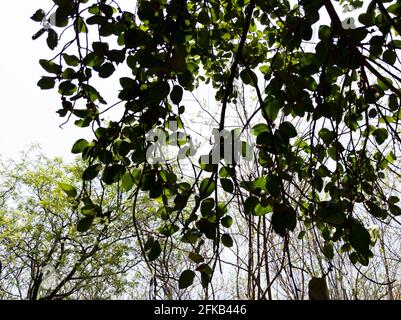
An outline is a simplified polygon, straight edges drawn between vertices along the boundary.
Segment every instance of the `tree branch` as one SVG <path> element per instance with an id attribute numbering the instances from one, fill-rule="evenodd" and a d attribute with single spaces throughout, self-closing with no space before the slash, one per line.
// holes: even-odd
<path id="1" fill-rule="evenodd" d="M 373 74 L 385 84 L 389 88 L 401 99 L 401 91 L 393 86 L 393 84 L 369 63 L 366 58 L 359 50 L 356 45 L 352 42 L 346 34 L 346 30 L 342 27 L 342 23 L 333 5 L 330 0 L 325 0 L 324 5 L 327 11 L 334 26 L 334 28 L 343 39 L 347 41 L 347 43 L 361 63 L 363 65 Z"/>
<path id="2" fill-rule="evenodd" d="M 220 122 L 219 127 L 219 131 L 222 131 L 224 128 L 226 111 L 229 97 L 232 90 L 236 72 L 237 70 L 238 64 L 241 58 L 243 49 L 245 45 L 246 38 L 248 33 L 251 21 L 256 4 L 256 0 L 251 0 L 248 8 L 248 12 L 246 18 L 243 30 L 236 54 L 232 66 L 231 64 L 230 74 L 226 84 L 225 92 L 222 103 L 222 108 Z"/>

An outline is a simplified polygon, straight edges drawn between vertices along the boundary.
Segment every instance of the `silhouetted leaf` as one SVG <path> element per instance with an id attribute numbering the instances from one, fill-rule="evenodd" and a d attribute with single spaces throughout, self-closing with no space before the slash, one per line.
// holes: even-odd
<path id="1" fill-rule="evenodd" d="M 190 270 L 186 270 L 182 272 L 179 279 L 179 289 L 184 289 L 192 285 L 195 277 L 195 272 L 194 272 Z"/>

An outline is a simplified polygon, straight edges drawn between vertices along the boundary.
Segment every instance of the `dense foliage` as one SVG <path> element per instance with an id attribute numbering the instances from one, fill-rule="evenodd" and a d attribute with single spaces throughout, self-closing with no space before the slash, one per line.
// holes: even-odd
<path id="1" fill-rule="evenodd" d="M 50 49 L 56 51 L 54 58 L 39 60 L 47 74 L 37 83 L 44 90 L 57 87 L 61 100 L 60 116 L 75 120 L 75 126 L 92 128 L 94 134 L 92 142 L 80 138 L 72 147 L 72 153 L 81 154 L 87 165 L 82 174 L 82 192 L 78 193 L 67 184 L 62 188 L 72 199 L 85 204 L 78 220 L 78 230 L 84 232 L 98 227 L 99 218 L 106 214 L 93 203 L 85 202 L 85 191 L 98 176 L 105 185 L 115 185 L 130 194 L 131 217 L 141 253 L 149 269 L 157 273 L 160 261 L 167 261 L 171 250 L 188 253 L 189 263 L 178 279 L 180 288 L 191 287 L 197 274 L 206 294 L 222 254 L 222 247 L 235 248 L 239 246 L 237 232 L 239 222 L 249 225 L 249 241 L 258 236 L 257 254 L 248 254 L 248 267 L 255 264 L 249 275 L 250 283 L 258 282 L 258 297 L 249 293 L 249 298 L 265 298 L 277 277 L 269 275 L 267 254 L 271 230 L 281 239 L 282 253 L 280 272 L 286 270 L 295 283 L 294 297 L 299 297 L 293 274 L 295 267 L 289 250 L 291 242 L 301 242 L 305 236 L 313 237 L 326 262 L 317 276 L 325 278 L 333 270 L 335 254 L 346 255 L 357 269 L 368 265 L 373 256 L 376 239 L 369 223 L 399 223 L 399 192 L 392 185 L 393 178 L 398 176 L 397 155 L 400 151 L 400 66 L 398 54 L 401 47 L 400 28 L 401 3 L 397 1 L 357 1 L 303 0 L 299 1 L 247 0 L 220 1 L 216 0 L 140 0 L 136 2 L 95 0 L 54 0 L 54 6 L 48 13 L 40 9 L 31 18 L 43 25 L 34 38 L 45 37 Z M 199 160 L 189 132 L 195 128 L 185 118 L 195 106 L 184 104 L 184 98 L 206 86 L 215 93 L 215 102 L 202 113 L 212 114 L 218 134 L 209 151 Z M 148 156 L 162 143 L 157 139 L 148 139 L 151 130 L 166 138 L 164 142 L 180 149 L 177 158 L 155 162 Z M 152 199 L 148 219 L 154 223 L 154 229 L 138 230 L 137 204 L 144 195 Z M 254 141 L 240 141 L 240 154 L 245 160 L 225 152 L 227 135 L 236 138 L 250 128 Z M 105 99 L 103 82 L 114 85 L 119 92 L 116 103 Z M 227 119 L 238 104 L 243 106 L 242 114 L 237 114 L 237 129 L 231 130 Z M 260 283 L 260 264 L 266 265 L 263 289 Z M 219 161 L 210 163 L 204 159 L 214 159 L 216 148 Z M 253 268 L 259 269 L 259 278 L 254 280 Z M 340 4 L 352 11 L 343 13 Z M 319 19 L 327 13 L 329 22 Z M 354 11 L 363 6 L 362 14 Z"/>

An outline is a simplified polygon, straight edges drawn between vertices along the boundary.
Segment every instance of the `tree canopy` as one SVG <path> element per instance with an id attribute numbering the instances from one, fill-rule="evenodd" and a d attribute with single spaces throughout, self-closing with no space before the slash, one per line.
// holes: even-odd
<path id="1" fill-rule="evenodd" d="M 128 193 L 134 232 L 143 258 L 148 268 L 156 277 L 160 263 L 168 261 L 172 252 L 184 252 L 188 257 L 185 269 L 179 270 L 178 284 L 181 290 L 200 282 L 207 297 L 210 293 L 212 280 L 224 257 L 223 249 L 239 252 L 243 249 L 238 239 L 246 232 L 250 243 L 247 249 L 249 290 L 249 298 L 271 298 L 271 288 L 279 273 L 285 269 L 294 285 L 293 297 L 303 297 L 294 275 L 304 268 L 290 252 L 291 247 L 309 238 L 324 260 L 316 277 L 324 278 L 334 271 L 336 255 L 345 256 L 359 272 L 374 259 L 376 236 L 373 226 L 379 224 L 397 225 L 401 214 L 399 191 L 396 186 L 400 173 L 397 157 L 400 151 L 400 98 L 401 2 L 389 0 L 353 1 L 309 0 L 291 1 L 261 0 L 139 0 L 135 2 L 96 0 L 49 0 L 50 11 L 40 9 L 31 17 L 41 25 L 33 39 L 44 38 L 53 56 L 39 61 L 46 74 L 37 83 L 42 90 L 56 89 L 61 99 L 57 114 L 81 128 L 90 128 L 93 132 L 93 140 L 79 139 L 72 147 L 72 153 L 81 155 L 86 164 L 81 176 L 82 186 L 80 193 L 66 184 L 61 186 L 68 196 L 84 206 L 77 221 L 80 231 L 97 228 L 98 218 L 107 214 L 88 201 L 85 192 L 98 177 L 103 185 L 116 186 L 116 200 L 121 190 Z M 201 155 L 193 137 L 199 127 L 194 119 L 213 124 L 201 144 L 208 149 Z M 268 252 L 273 236 L 282 246 L 277 270 L 269 270 Z M 138 215 L 139 201 L 146 195 L 150 200 L 148 215 L 149 228 L 139 228 Z M 194 96 L 211 93 L 213 102 L 208 106 Z M 173 157 L 167 155 L 163 150 L 167 145 L 177 149 Z M 116 96 L 105 97 L 111 85 Z M 388 277 L 381 283 L 388 286 L 394 281 Z M 312 280 L 310 288 L 321 282 Z"/>

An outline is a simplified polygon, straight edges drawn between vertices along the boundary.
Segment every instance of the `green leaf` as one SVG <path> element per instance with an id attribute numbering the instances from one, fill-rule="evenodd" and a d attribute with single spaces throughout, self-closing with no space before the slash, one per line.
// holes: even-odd
<path id="1" fill-rule="evenodd" d="M 201 212 L 202 216 L 207 217 L 212 211 L 215 205 L 215 202 L 213 198 L 208 198 L 204 200 L 203 200 L 201 204 Z"/>
<path id="2" fill-rule="evenodd" d="M 183 90 L 181 86 L 175 85 L 174 86 L 170 94 L 170 98 L 173 103 L 177 105 L 181 102 L 183 95 Z"/>
<path id="3" fill-rule="evenodd" d="M 51 50 L 53 50 L 57 47 L 58 43 L 58 34 L 53 29 L 49 29 L 48 32 L 47 42 L 48 46 Z"/>
<path id="4" fill-rule="evenodd" d="M 129 142 L 125 141 L 121 141 L 121 142 L 118 146 L 118 154 L 123 157 L 127 156 L 128 154 L 132 149 L 131 144 Z"/>
<path id="5" fill-rule="evenodd" d="M 94 164 L 96 165 L 92 165 L 85 169 L 82 175 L 82 179 L 86 181 L 89 181 L 95 179 L 100 171 L 102 167 L 100 164 Z"/>
<path id="6" fill-rule="evenodd" d="M 205 49 L 206 49 L 209 47 L 210 39 L 210 34 L 208 30 L 200 30 L 197 37 L 197 42 L 200 48 Z"/>
<path id="7" fill-rule="evenodd" d="M 271 99 L 271 98 L 266 101 L 265 102 L 264 110 L 267 117 L 267 120 L 272 121 L 274 121 L 277 117 L 280 110 L 280 106 L 276 99 Z"/>
<path id="8" fill-rule="evenodd" d="M 329 294 L 327 284 L 325 278 L 321 278 L 313 277 L 309 282 L 308 287 L 309 295 L 309 299 L 312 300 L 329 300 Z"/>
<path id="9" fill-rule="evenodd" d="M 49 73 L 52 73 L 57 74 L 61 73 L 61 66 L 51 61 L 43 59 L 39 60 L 39 62 L 40 66 L 41 65 L 43 69 Z"/>
<path id="10" fill-rule="evenodd" d="M 124 166 L 122 165 L 117 165 L 119 164 L 115 165 L 109 166 L 105 168 L 102 175 L 102 179 L 106 184 L 110 185 L 114 183 L 119 181 L 123 176 L 124 175 L 126 170 Z"/>
<path id="11" fill-rule="evenodd" d="M 360 23 L 364 25 L 369 27 L 373 25 L 374 23 L 374 16 L 373 14 L 363 13 L 359 15 L 358 20 Z"/>
<path id="12" fill-rule="evenodd" d="M 397 57 L 396 53 L 392 50 L 386 50 L 383 54 L 383 60 L 387 63 L 393 65 L 396 61 Z"/>
<path id="13" fill-rule="evenodd" d="M 42 9 L 38 9 L 31 17 L 32 20 L 38 22 L 42 22 L 46 15 L 45 11 Z"/>
<path id="14" fill-rule="evenodd" d="M 37 85 L 43 90 L 46 90 L 54 88 L 55 84 L 55 77 L 43 77 L 38 81 Z"/>
<path id="15" fill-rule="evenodd" d="M 259 123 L 252 127 L 252 131 L 251 131 L 254 136 L 257 136 L 264 132 L 268 132 L 270 131 L 269 127 L 265 124 L 263 123 Z"/>
<path id="16" fill-rule="evenodd" d="M 323 201 L 320 203 L 320 207 L 317 212 L 318 215 L 324 222 L 338 226 L 342 226 L 345 222 L 346 218 L 344 211 L 340 203 L 332 201 Z"/>
<path id="17" fill-rule="evenodd" d="M 379 145 L 383 144 L 388 137 L 388 133 L 386 129 L 384 128 L 379 128 L 375 130 L 372 133 L 376 141 Z"/>
<path id="18" fill-rule="evenodd" d="M 156 82 L 151 86 L 150 93 L 150 101 L 155 102 L 159 102 L 166 98 L 169 95 L 170 91 L 170 87 L 168 83 L 166 82 Z"/>
<path id="19" fill-rule="evenodd" d="M 87 140 L 83 139 L 78 139 L 74 144 L 72 148 L 71 153 L 76 154 L 81 154 L 84 149 L 89 144 Z"/>
<path id="20" fill-rule="evenodd" d="M 70 2 L 68 3 L 59 4 L 59 6 L 49 19 L 49 20 L 54 21 L 56 26 L 59 27 L 65 27 L 68 25 L 69 21 L 69 16 L 73 14 L 75 9 L 73 5 L 74 4 Z"/>
<path id="21" fill-rule="evenodd" d="M 100 68 L 104 61 L 104 58 L 102 54 L 98 54 L 95 52 L 91 52 L 83 59 L 83 63 L 88 66 L 94 68 Z"/>
<path id="22" fill-rule="evenodd" d="M 192 285 L 195 277 L 195 272 L 194 272 L 191 270 L 186 270 L 182 272 L 179 278 L 179 289 L 184 289 Z"/>
<path id="23" fill-rule="evenodd" d="M 330 38 L 332 31 L 330 27 L 326 25 L 322 25 L 319 27 L 318 34 L 319 39 L 324 40 L 328 40 Z"/>
<path id="24" fill-rule="evenodd" d="M 360 222 L 356 220 L 352 220 L 351 222 L 349 234 L 348 238 L 350 243 L 355 250 L 360 254 L 366 257 L 369 253 L 369 248 L 371 240 L 370 235 L 368 231 Z"/>
<path id="25" fill-rule="evenodd" d="M 172 69 L 173 70 L 177 72 L 185 72 L 187 68 L 186 59 L 187 54 L 186 47 L 182 44 L 176 44 L 176 46 L 171 59 Z"/>
<path id="26" fill-rule="evenodd" d="M 85 232 L 89 230 L 92 225 L 92 224 L 94 220 L 94 216 L 92 215 L 88 215 L 79 220 L 77 226 L 77 231 L 81 232 Z"/>
<path id="27" fill-rule="evenodd" d="M 223 190 L 229 193 L 233 193 L 234 189 L 234 186 L 231 180 L 229 179 L 220 179 L 220 180 Z"/>
<path id="28" fill-rule="evenodd" d="M 274 174 L 267 176 L 266 187 L 266 188 L 270 195 L 274 197 L 278 197 L 281 193 L 281 191 L 280 187 L 282 183 L 282 182 L 281 178 Z"/>
<path id="29" fill-rule="evenodd" d="M 126 31 L 124 35 L 126 48 L 135 48 L 144 44 L 147 38 L 147 33 L 139 29 L 131 29 L 127 31 Z"/>
<path id="30" fill-rule="evenodd" d="M 203 273 L 205 272 L 201 272 L 201 284 L 203 288 L 207 288 L 209 284 L 211 279 L 209 274 Z"/>
<path id="31" fill-rule="evenodd" d="M 134 185 L 134 180 L 130 173 L 126 173 L 122 178 L 122 186 L 126 192 L 130 191 Z"/>
<path id="32" fill-rule="evenodd" d="M 213 270 L 212 269 L 209 265 L 205 264 L 201 264 L 203 265 L 198 266 L 196 270 L 200 272 L 205 273 L 209 275 L 212 275 L 213 274 Z"/>
<path id="33" fill-rule="evenodd" d="M 102 78 L 107 78 L 111 76 L 114 73 L 115 69 L 114 65 L 111 63 L 104 63 L 99 69 L 99 77 Z"/>
<path id="34" fill-rule="evenodd" d="M 401 3 L 397 2 L 391 5 L 387 8 L 388 13 L 395 14 L 393 15 L 400 16 L 401 14 Z M 387 1 L 382 1 L 385 2 Z"/>
<path id="35" fill-rule="evenodd" d="M 292 231 L 295 229 L 297 220 L 296 213 L 294 209 L 288 205 L 281 203 L 283 204 L 278 204 L 274 206 L 273 211 L 271 222 L 273 226 L 273 230 L 278 234 L 283 237 L 286 235 L 287 231 Z"/>
<path id="36" fill-rule="evenodd" d="M 221 223 L 223 227 L 230 228 L 233 223 L 233 218 L 230 216 L 225 216 L 225 217 L 221 219 Z"/>
<path id="37" fill-rule="evenodd" d="M 336 136 L 335 132 L 331 131 L 330 130 L 326 128 L 322 128 L 319 132 L 318 134 L 319 136 L 327 146 L 328 145 L 336 138 Z"/>
<path id="38" fill-rule="evenodd" d="M 398 206 L 394 204 L 389 204 L 389 209 L 392 214 L 396 216 L 400 216 L 401 214 L 401 208 Z"/>
<path id="39" fill-rule="evenodd" d="M 155 241 L 153 237 L 151 236 L 149 236 L 149 237 L 145 244 L 144 245 L 144 249 L 145 251 L 149 251 L 152 248 Z"/>
<path id="40" fill-rule="evenodd" d="M 77 88 L 75 84 L 74 84 L 70 81 L 65 81 L 61 83 L 60 82 L 58 93 L 64 96 L 70 96 L 74 94 L 77 90 Z"/>
<path id="41" fill-rule="evenodd" d="M 195 252 L 191 252 L 190 254 L 189 252 L 189 259 L 196 263 L 200 263 L 204 262 L 204 258 L 199 254 Z"/>
<path id="42" fill-rule="evenodd" d="M 192 71 L 186 70 L 182 73 L 178 74 L 178 78 L 179 84 L 185 88 L 189 89 L 193 79 L 193 76 L 191 72 Z"/>
<path id="43" fill-rule="evenodd" d="M 245 84 L 249 85 L 254 86 L 257 84 L 257 77 L 255 73 L 252 70 L 244 69 L 240 74 L 241 79 L 244 83 Z"/>
<path id="44" fill-rule="evenodd" d="M 257 197 L 251 196 L 246 199 L 244 203 L 244 212 L 246 215 L 253 214 L 255 208 L 259 202 L 259 200 Z"/>
<path id="45" fill-rule="evenodd" d="M 300 231 L 297 237 L 297 239 L 301 240 L 305 237 L 306 231 L 302 230 L 303 231 Z"/>
<path id="46" fill-rule="evenodd" d="M 35 40 L 42 36 L 46 31 L 47 30 L 43 28 L 42 27 L 39 31 L 32 36 L 32 40 Z"/>
<path id="47" fill-rule="evenodd" d="M 329 147 L 327 150 L 327 152 L 330 158 L 336 161 L 337 161 L 337 149 L 334 147 Z"/>
<path id="48" fill-rule="evenodd" d="M 374 217 L 379 218 L 385 219 L 388 216 L 387 211 L 379 207 L 375 202 L 371 201 L 367 201 L 367 203 L 366 203 L 369 209 L 369 213 L 373 215 Z"/>
<path id="49" fill-rule="evenodd" d="M 153 261 L 157 259 L 160 255 L 162 251 L 159 241 L 155 240 L 148 254 L 148 257 L 149 261 Z"/>
<path id="50" fill-rule="evenodd" d="M 88 29 L 86 24 L 83 18 L 78 16 L 74 22 L 74 28 L 77 33 L 88 33 Z"/>
<path id="51" fill-rule="evenodd" d="M 233 241 L 232 237 L 228 234 L 223 234 L 221 237 L 221 241 L 224 246 L 228 247 L 232 247 L 233 245 Z"/>
<path id="52" fill-rule="evenodd" d="M 280 135 L 281 135 L 287 139 L 289 139 L 297 136 L 297 132 L 294 126 L 289 122 L 285 121 L 286 122 L 281 123 L 279 127 L 279 129 Z"/>
<path id="53" fill-rule="evenodd" d="M 58 183 L 58 184 L 63 191 L 70 197 L 76 197 L 77 195 L 77 189 L 73 186 L 68 184 L 62 183 Z"/>
<path id="54" fill-rule="evenodd" d="M 123 77 L 119 79 L 120 84 L 122 88 L 127 89 L 133 90 L 133 89 L 136 85 L 136 81 L 134 79 L 127 77 Z"/>
<path id="55" fill-rule="evenodd" d="M 208 25 L 210 21 L 210 18 L 207 10 L 205 8 L 201 10 L 198 15 L 198 22 L 204 25 Z"/>
<path id="56" fill-rule="evenodd" d="M 167 224 L 162 227 L 158 229 L 159 233 L 167 237 L 169 237 L 173 235 L 175 233 L 179 231 L 179 227 L 177 225 L 171 224 Z"/>
<path id="57" fill-rule="evenodd" d="M 64 53 L 63 55 L 62 55 L 64 59 L 67 64 L 67 65 L 76 67 L 77 66 L 78 66 L 80 62 L 79 58 L 74 55 L 69 55 Z"/>
<path id="58" fill-rule="evenodd" d="M 331 260 L 334 258 L 334 254 L 333 243 L 331 241 L 327 241 L 329 242 L 326 242 L 322 250 L 323 254 L 330 260 Z"/>
<path id="59" fill-rule="evenodd" d="M 200 196 L 201 199 L 205 198 L 212 194 L 212 193 L 215 189 L 215 181 L 210 178 L 206 178 L 201 182 L 199 190 Z"/>

